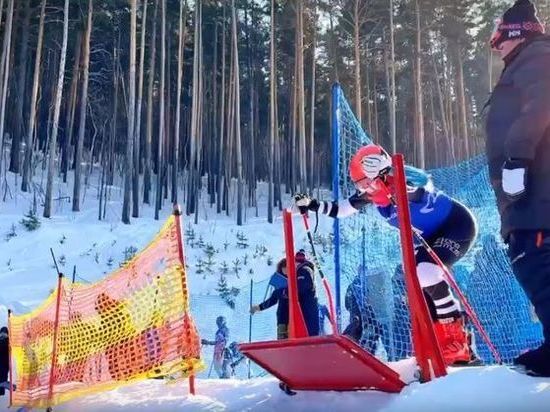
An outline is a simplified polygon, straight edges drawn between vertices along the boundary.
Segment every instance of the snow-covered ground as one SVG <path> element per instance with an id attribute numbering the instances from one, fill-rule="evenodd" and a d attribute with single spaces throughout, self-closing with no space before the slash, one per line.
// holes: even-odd
<path id="1" fill-rule="evenodd" d="M 291 398 L 279 391 L 275 379 L 269 377 L 246 380 L 220 380 L 198 379 L 196 396 L 188 396 L 185 382 L 145 381 L 125 388 L 72 401 L 55 409 L 59 411 L 199 411 L 239 411 L 250 410 L 325 411 L 355 410 L 384 411 L 550 411 L 550 379 L 536 379 L 521 375 L 502 367 L 455 369 L 449 376 L 428 384 L 410 383 L 399 396 L 373 392 L 341 393 L 301 392 Z M 93 174 L 80 213 L 71 213 L 71 205 L 64 197 L 72 195 L 72 185 L 58 184 L 55 191 L 54 214 L 51 219 L 41 219 L 40 229 L 28 233 L 19 222 L 33 204 L 33 197 L 14 190 L 15 176 L 9 175 L 12 197 L 0 203 L 0 325 L 5 324 L 7 307 L 21 314 L 37 306 L 56 285 L 56 275 L 51 258 L 50 247 L 54 251 L 63 271 L 70 277 L 76 265 L 77 281 L 96 281 L 115 268 L 125 259 L 125 252 L 132 248 L 139 250 L 151 240 L 170 212 L 170 206 L 166 205 L 159 221 L 154 220 L 152 208 L 142 206 L 140 218 L 127 225 L 120 223 L 120 188 L 113 187 L 105 221 L 98 222 L 97 177 Z M 259 207 L 260 217 L 256 217 L 254 208 L 248 208 L 246 224 L 240 228 L 235 225 L 235 217 L 218 216 L 205 202 L 201 202 L 199 225 L 192 224 L 192 217 L 184 217 L 187 235 L 186 250 L 193 315 L 202 335 L 211 339 L 215 330 L 214 319 L 220 313 L 227 317 L 233 340 L 248 339 L 247 296 L 240 295 L 236 310 L 232 310 L 224 303 L 215 290 L 223 261 L 230 267 L 227 276 L 229 287 L 246 288 L 250 283 L 264 281 L 260 290 L 254 292 L 254 301 L 258 302 L 265 289 L 265 280 L 274 272 L 274 264 L 284 254 L 282 223 L 279 216 L 272 226 L 265 219 L 265 194 L 260 186 Z M 273 332 L 272 312 L 254 317 L 254 339 Z M 296 248 L 307 246 L 300 219 L 295 219 Z M 202 274 L 198 262 L 207 260 L 205 249 L 209 243 L 214 247 L 211 270 L 203 268 Z M 331 221 L 321 218 L 319 232 L 326 235 L 330 232 Z M 247 237 L 248 247 L 239 247 L 237 233 L 242 233 Z M 6 410 L 6 398 L 0 398 L 0 410 Z M 203 356 L 208 362 L 211 349 L 206 347 Z M 37 196 L 38 216 L 43 211 Z M 237 260 L 240 269 L 237 274 L 233 269 Z M 195 239 L 189 240 L 193 231 Z"/>
<path id="2" fill-rule="evenodd" d="M 150 380 L 113 391 L 78 399 L 55 408 L 56 412 L 124 412 L 225 411 L 270 411 L 305 412 L 314 411 L 423 412 L 432 411 L 465 412 L 491 411 L 506 412 L 548 412 L 550 408 L 550 379 L 533 378 L 522 375 L 502 367 L 495 366 L 482 368 L 465 368 L 452 370 L 449 376 L 427 384 L 412 383 L 399 394 L 389 394 L 371 391 L 344 393 L 336 392 L 300 392 L 291 398 L 279 390 L 276 379 L 269 377 L 250 380 L 197 380 L 196 385 L 197 395 L 189 395 L 186 381 L 179 381 L 168 384 L 158 380 Z M 6 408 L 6 399 L 0 398 L 0 408 Z"/>

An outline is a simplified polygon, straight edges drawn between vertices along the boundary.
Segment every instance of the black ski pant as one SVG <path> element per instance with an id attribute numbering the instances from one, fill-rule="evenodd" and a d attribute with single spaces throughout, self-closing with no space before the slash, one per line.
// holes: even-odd
<path id="1" fill-rule="evenodd" d="M 512 265 L 513 271 L 517 279 L 533 306 L 543 328 L 544 338 L 547 343 L 550 343 L 550 230 L 540 231 L 524 230 L 526 231 L 515 231 L 510 234 L 507 240 L 509 247 L 508 252 Z"/>

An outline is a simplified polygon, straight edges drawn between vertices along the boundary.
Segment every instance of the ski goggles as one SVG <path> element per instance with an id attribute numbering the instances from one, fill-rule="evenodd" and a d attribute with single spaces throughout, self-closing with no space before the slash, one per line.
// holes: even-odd
<path id="1" fill-rule="evenodd" d="M 497 50 L 497 51 L 501 49 L 501 45 L 503 41 L 503 33 L 500 29 L 500 27 L 502 20 L 500 19 L 496 19 L 494 23 L 494 27 L 489 43 L 492 50 Z"/>

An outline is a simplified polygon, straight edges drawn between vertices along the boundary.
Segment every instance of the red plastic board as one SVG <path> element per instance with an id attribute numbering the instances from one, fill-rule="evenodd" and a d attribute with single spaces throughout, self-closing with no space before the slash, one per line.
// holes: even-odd
<path id="1" fill-rule="evenodd" d="M 312 337 L 241 344 L 239 347 L 242 353 L 293 389 L 300 390 L 333 390 L 340 391 L 363 390 L 371 389 L 394 393 L 398 393 L 405 385 L 400 379 L 396 372 L 364 350 L 354 342 L 344 336 L 332 336 Z"/>

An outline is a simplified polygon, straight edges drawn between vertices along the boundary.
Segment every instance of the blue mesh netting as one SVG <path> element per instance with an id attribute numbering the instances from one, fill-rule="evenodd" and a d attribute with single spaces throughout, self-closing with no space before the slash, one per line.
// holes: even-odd
<path id="1" fill-rule="evenodd" d="M 489 184 L 485 156 L 478 156 L 453 166 L 429 171 L 436 186 L 468 206 L 477 218 L 479 227 L 479 234 L 475 247 L 452 269 L 457 281 L 505 362 L 509 362 L 523 350 L 536 345 L 542 341 L 542 331 L 526 297 L 514 277 L 499 233 L 500 223 L 493 192 Z M 349 286 L 353 283 L 350 290 L 360 308 L 363 326 L 362 345 L 386 360 L 398 360 L 411 355 L 410 321 L 404 288 L 398 232 L 387 224 L 373 207 L 367 207 L 360 213 L 346 219 L 339 220 L 340 232 L 334 239 L 334 250 L 339 249 L 342 302 Z M 337 136 L 333 140 L 334 148 L 339 154 L 339 164 L 335 166 L 338 171 L 339 197 L 344 198 L 355 191 L 348 177 L 348 161 L 361 145 L 372 143 L 371 139 L 360 126 L 339 86 L 335 86 L 333 100 L 337 124 L 332 127 Z M 487 347 L 476 332 L 475 342 L 478 354 L 487 364 L 494 361 Z M 342 306 L 342 323 L 345 328 L 348 323 L 348 312 Z"/>

